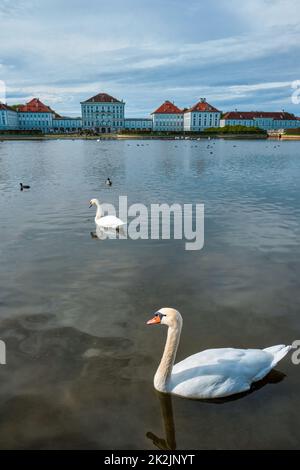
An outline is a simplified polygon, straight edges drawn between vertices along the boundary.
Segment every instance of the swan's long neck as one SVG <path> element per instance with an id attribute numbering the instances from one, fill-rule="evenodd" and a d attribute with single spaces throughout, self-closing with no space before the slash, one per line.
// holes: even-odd
<path id="1" fill-rule="evenodd" d="M 180 322 L 174 327 L 169 327 L 165 346 L 163 355 L 161 361 L 154 378 L 154 385 L 156 389 L 162 392 L 167 392 L 168 381 L 171 375 L 180 338 L 181 330 L 182 326 Z"/>
<path id="2" fill-rule="evenodd" d="M 97 209 L 95 218 L 96 220 L 101 218 L 102 216 L 102 209 L 100 204 L 99 202 L 95 205 L 97 205 Z"/>

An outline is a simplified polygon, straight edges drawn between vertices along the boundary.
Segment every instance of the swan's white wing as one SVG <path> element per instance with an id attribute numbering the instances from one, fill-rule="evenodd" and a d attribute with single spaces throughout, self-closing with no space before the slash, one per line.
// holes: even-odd
<path id="1" fill-rule="evenodd" d="M 107 215 L 109 216 L 102 217 L 98 219 L 95 220 L 97 225 L 98 225 L 101 227 L 107 227 L 116 228 L 125 224 L 123 221 L 115 216 Z"/>
<path id="2" fill-rule="evenodd" d="M 253 382 L 261 379 L 271 370 L 274 357 L 271 352 L 255 349 L 246 349 L 223 348 L 217 349 L 206 350 L 191 356 L 180 362 L 173 367 L 171 378 L 169 384 L 169 391 L 175 394 L 192 398 L 208 398 L 223 397 L 248 390 Z"/>

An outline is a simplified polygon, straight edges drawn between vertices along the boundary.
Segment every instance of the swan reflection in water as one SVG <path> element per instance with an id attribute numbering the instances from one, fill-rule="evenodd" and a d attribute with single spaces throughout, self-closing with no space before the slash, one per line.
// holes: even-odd
<path id="1" fill-rule="evenodd" d="M 161 450 L 176 450 L 177 447 L 176 442 L 176 436 L 172 402 L 172 394 L 162 393 L 155 390 L 155 392 L 158 397 L 160 405 L 165 437 L 166 438 L 161 438 L 150 432 L 146 432 L 146 437 L 152 441 L 154 446 Z M 282 381 L 287 376 L 283 373 L 274 369 L 264 378 L 264 379 L 253 384 L 250 390 L 242 393 L 223 398 L 208 399 L 198 400 L 202 403 L 211 404 L 222 404 L 241 399 L 269 384 L 276 384 Z"/>
<path id="2" fill-rule="evenodd" d="M 116 229 L 108 227 L 104 227 L 96 226 L 96 231 L 92 232 L 90 232 L 91 238 L 96 239 L 102 240 L 111 239 L 115 239 L 120 238 L 125 235 L 125 232 L 122 226 Z"/>
<path id="3" fill-rule="evenodd" d="M 175 450 L 176 448 L 175 427 L 173 415 L 172 400 L 171 395 L 155 391 L 155 392 L 159 399 L 161 411 L 162 419 L 164 427 L 165 438 L 160 438 L 151 432 L 147 432 L 146 437 L 150 439 L 157 448 L 161 450 Z"/>

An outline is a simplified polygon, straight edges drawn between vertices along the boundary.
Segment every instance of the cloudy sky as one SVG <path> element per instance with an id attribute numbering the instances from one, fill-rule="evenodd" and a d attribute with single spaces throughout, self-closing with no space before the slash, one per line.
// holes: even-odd
<path id="1" fill-rule="evenodd" d="M 300 116 L 300 105 L 291 103 L 292 82 L 300 79 L 300 15 L 299 0 L 171 0 L 0 0 L 0 79 L 6 83 L 7 93 L 7 102 L 11 104 L 23 102 L 37 96 L 62 114 L 76 115 L 80 113 L 80 102 L 102 90 L 126 101 L 126 116 L 146 116 L 166 99 L 172 100 L 180 107 L 188 106 L 205 96 L 209 102 L 224 111 L 237 108 L 243 110 L 275 110 L 286 109 Z"/>

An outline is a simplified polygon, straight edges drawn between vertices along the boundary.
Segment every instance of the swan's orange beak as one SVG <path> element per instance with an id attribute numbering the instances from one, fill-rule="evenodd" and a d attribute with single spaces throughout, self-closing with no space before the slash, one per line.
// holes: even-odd
<path id="1" fill-rule="evenodd" d="M 161 320 L 159 315 L 155 315 L 153 318 L 148 321 L 147 322 L 148 326 L 150 324 L 157 324 L 161 323 Z"/>

